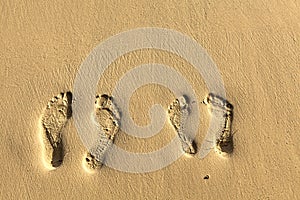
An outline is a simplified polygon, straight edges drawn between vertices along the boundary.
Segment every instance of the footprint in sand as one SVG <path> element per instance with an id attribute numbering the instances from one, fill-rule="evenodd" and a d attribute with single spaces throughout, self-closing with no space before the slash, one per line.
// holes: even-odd
<path id="1" fill-rule="evenodd" d="M 196 152 L 193 141 L 185 134 L 184 133 L 184 127 L 188 114 L 188 105 L 185 98 L 183 96 L 177 99 L 176 99 L 172 102 L 168 108 L 168 110 L 169 120 L 172 125 L 176 131 L 179 138 L 181 142 L 183 151 L 188 154 L 195 154 Z"/>
<path id="2" fill-rule="evenodd" d="M 233 105 L 230 103 L 225 99 L 219 96 L 212 93 L 209 93 L 202 102 L 204 104 L 208 106 L 209 110 L 212 115 L 219 115 L 221 119 L 223 122 L 223 126 L 221 131 L 217 133 L 216 137 L 215 146 L 215 150 L 220 154 L 224 156 L 225 156 L 232 153 L 234 148 L 233 139 L 232 127 L 233 113 Z"/>
<path id="3" fill-rule="evenodd" d="M 69 92 L 65 93 L 62 93 L 54 97 L 49 101 L 47 106 L 42 115 L 41 121 L 43 129 L 42 134 L 42 143 L 44 147 L 43 157 L 44 157 L 46 168 L 54 169 L 58 167 L 62 164 L 64 155 L 64 148 L 62 138 L 62 132 L 68 120 L 72 114 L 71 104 L 72 100 L 72 94 Z"/>
<path id="4" fill-rule="evenodd" d="M 102 166 L 105 158 L 105 154 L 110 147 L 112 146 L 113 142 L 115 136 L 119 130 L 119 114 L 115 106 L 112 101 L 111 97 L 105 94 L 100 96 L 96 95 L 95 107 L 96 119 L 99 125 L 103 132 L 99 134 L 98 140 L 95 147 L 89 150 L 86 156 L 84 161 L 85 165 L 88 169 L 94 169 Z"/>

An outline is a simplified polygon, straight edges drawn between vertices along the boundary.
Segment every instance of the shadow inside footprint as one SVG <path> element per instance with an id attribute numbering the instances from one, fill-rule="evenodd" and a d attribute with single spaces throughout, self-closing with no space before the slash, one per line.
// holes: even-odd
<path id="1" fill-rule="evenodd" d="M 69 92 L 65 92 L 67 93 L 65 94 L 67 99 L 68 105 L 67 113 L 67 117 L 68 119 L 71 118 L 72 114 L 72 105 L 71 107 L 72 103 L 72 97 L 73 97 L 72 93 L 68 91 Z"/>
<path id="2" fill-rule="evenodd" d="M 64 155 L 64 151 L 63 142 L 60 142 L 57 146 L 53 148 L 52 158 L 51 165 L 56 168 L 57 167 L 58 167 L 62 164 Z"/>

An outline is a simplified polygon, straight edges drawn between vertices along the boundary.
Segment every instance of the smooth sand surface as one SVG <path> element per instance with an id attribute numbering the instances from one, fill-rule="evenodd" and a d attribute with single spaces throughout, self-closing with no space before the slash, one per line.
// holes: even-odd
<path id="1" fill-rule="evenodd" d="M 300 98 L 299 94 L 300 84 L 300 2 L 291 0 L 283 1 L 220 1 L 210 1 L 90 1 L 86 4 L 81 1 L 26 1 L 1 1 L 0 6 L 0 102 L 1 140 L 0 195 L 1 199 L 220 199 L 296 199 L 300 197 L 300 134 Z M 50 171 L 44 167 L 42 160 L 42 148 L 39 135 L 41 131 L 39 121 L 43 110 L 51 98 L 61 92 L 72 91 L 74 80 L 81 63 L 100 42 L 117 33 L 139 27 L 149 26 L 173 29 L 189 35 L 205 48 L 216 64 L 224 80 L 228 99 L 235 107 L 233 124 L 235 149 L 231 156 L 225 159 L 213 152 L 203 159 L 184 156 L 170 165 L 158 171 L 144 174 L 133 174 L 118 171 L 105 166 L 93 173 L 87 173 L 82 164 L 83 159 L 87 152 L 76 131 L 73 119 L 68 122 L 63 133 L 65 152 L 63 164 L 55 170 Z M 183 74 L 190 82 L 195 91 L 200 102 L 208 91 L 201 77 L 195 74 L 192 66 L 181 58 L 166 52 L 151 50 L 140 50 L 123 56 L 111 65 L 99 82 L 98 93 L 110 93 L 113 86 L 124 73 L 138 64 L 156 62 L 170 65 Z M 153 103 L 159 103 L 166 108 L 174 100 L 174 96 L 168 89 L 154 85 L 148 85 L 136 91 L 130 105 L 132 116 L 138 124 L 144 125 L 149 123 L 148 110 Z M 166 124 L 160 134 L 148 139 L 138 139 L 121 132 L 116 137 L 115 143 L 126 150 L 136 152 L 149 152 L 165 145 L 176 135 L 171 125 Z M 206 133 L 209 122 L 209 116 L 204 106 L 200 106 L 201 117 L 199 133 L 195 141 L 199 148 Z M 210 179 L 203 179 L 208 174 Z"/>

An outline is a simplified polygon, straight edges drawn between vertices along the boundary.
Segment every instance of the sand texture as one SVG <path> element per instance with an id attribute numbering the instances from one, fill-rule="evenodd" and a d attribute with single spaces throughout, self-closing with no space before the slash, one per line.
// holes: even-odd
<path id="1" fill-rule="evenodd" d="M 0 199 L 194 199 L 300 199 L 300 194 L 300 60 L 300 1 L 295 0 L 277 1 L 258 0 L 158 1 L 20 1 L 10 0 L 0 2 L 0 132 L 1 136 Z M 121 32 L 140 27 L 158 27 L 172 29 L 183 33 L 193 38 L 206 50 L 216 64 L 223 79 L 228 101 L 234 106 L 233 121 L 227 120 L 233 135 L 233 152 L 224 157 L 213 150 L 202 160 L 196 155 L 209 127 L 210 113 L 206 105 L 199 103 L 200 116 L 198 133 L 193 141 L 196 149 L 188 149 L 192 155 L 181 157 L 170 165 L 157 171 L 146 173 L 127 173 L 113 169 L 99 163 L 82 143 L 76 129 L 64 93 L 72 92 L 75 78 L 82 62 L 99 43 L 112 36 Z M 209 92 L 204 81 L 192 65 L 179 56 L 160 50 L 144 49 L 128 53 L 115 60 L 104 73 L 100 79 L 95 94 L 112 94 L 112 89 L 126 72 L 138 65 L 149 63 L 162 63 L 171 67 L 182 74 L 194 89 L 198 102 L 202 101 Z M 147 153 L 162 148 L 178 135 L 175 128 L 167 119 L 161 131 L 153 137 L 141 139 L 129 135 L 116 127 L 111 110 L 105 110 L 110 125 L 105 128 L 109 136 L 107 142 L 112 142 L 127 151 Z M 148 113 L 152 105 L 159 104 L 168 112 L 168 107 L 177 98 L 168 88 L 150 83 L 140 88 L 132 95 L 129 106 L 130 114 L 136 125 L 145 126 L 151 122 Z M 94 169 L 87 171 L 85 162 L 90 162 Z M 223 144 L 229 141 L 223 138 Z M 219 150 L 226 149 L 223 145 Z M 103 120 L 101 115 L 99 121 Z"/>

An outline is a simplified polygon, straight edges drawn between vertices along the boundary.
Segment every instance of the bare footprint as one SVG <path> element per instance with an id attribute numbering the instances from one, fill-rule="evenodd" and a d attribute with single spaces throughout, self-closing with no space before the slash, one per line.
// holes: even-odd
<path id="1" fill-rule="evenodd" d="M 109 96 L 105 94 L 101 96 L 96 96 L 96 103 L 95 101 L 96 109 L 96 117 L 101 127 L 107 136 L 111 139 L 113 139 L 116 134 L 119 130 L 118 120 L 119 116 L 118 117 L 118 112 L 113 103 L 111 97 L 109 97 Z"/>
<path id="2" fill-rule="evenodd" d="M 104 161 L 105 155 L 108 149 L 112 146 L 114 137 L 118 133 L 119 129 L 119 125 L 118 123 L 119 119 L 119 115 L 118 111 L 112 101 L 111 97 L 105 94 L 100 96 L 96 95 L 95 107 L 96 119 L 99 123 L 100 127 L 103 131 L 103 133 L 99 133 L 98 142 L 97 140 L 97 145 L 88 152 L 84 162 L 88 169 L 95 169 L 101 167 Z"/>
<path id="3" fill-rule="evenodd" d="M 188 114 L 188 105 L 185 98 L 183 96 L 179 98 L 174 100 L 171 104 L 168 109 L 169 118 L 170 122 L 176 131 L 181 142 L 183 151 L 188 154 L 194 154 L 196 153 L 193 142 L 185 133 L 184 135 L 184 124 L 187 118 Z"/>
<path id="4" fill-rule="evenodd" d="M 225 120 L 224 127 L 222 131 L 222 133 L 218 139 L 217 137 L 216 144 L 216 149 L 219 153 L 220 154 L 227 155 L 225 154 L 230 154 L 232 153 L 234 148 L 233 141 L 233 136 L 231 128 L 232 124 L 233 112 L 232 110 L 228 110 L 224 115 Z"/>
<path id="5" fill-rule="evenodd" d="M 202 103 L 208 106 L 210 113 L 213 114 L 212 110 L 213 111 L 218 112 L 218 115 L 220 115 L 223 122 L 223 126 L 221 131 L 216 135 L 215 148 L 216 151 L 220 154 L 225 156 L 226 155 L 232 153 L 234 148 L 233 141 L 232 127 L 233 113 L 233 105 L 230 103 L 225 99 L 219 96 L 212 93 L 209 93 L 205 98 Z"/>
<path id="6" fill-rule="evenodd" d="M 64 155 L 64 150 L 62 138 L 62 131 L 68 120 L 72 114 L 71 104 L 72 100 L 72 94 L 69 92 L 65 93 L 62 93 L 54 97 L 49 101 L 47 106 L 42 115 L 42 119 L 41 120 L 43 129 L 42 134 L 42 142 L 44 147 L 44 151 L 43 155 L 45 162 L 46 167 L 51 169 L 59 167 L 62 163 Z"/>

